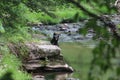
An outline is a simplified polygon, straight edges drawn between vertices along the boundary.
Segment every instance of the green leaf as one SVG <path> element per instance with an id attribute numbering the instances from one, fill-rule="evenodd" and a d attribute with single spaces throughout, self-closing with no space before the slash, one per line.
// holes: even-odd
<path id="1" fill-rule="evenodd" d="M 5 32 L 5 30 L 3 26 L 1 20 L 0 23 L 0 32 L 3 33 Z"/>
<path id="2" fill-rule="evenodd" d="M 101 11 L 105 13 L 109 12 L 108 11 L 108 7 L 105 5 L 101 7 Z"/>
<path id="3" fill-rule="evenodd" d="M 97 22 L 97 20 L 93 18 L 91 19 L 89 19 L 85 26 L 88 28 L 96 28 L 97 24 L 96 20 Z"/>
<path id="4" fill-rule="evenodd" d="M 79 33 L 83 34 L 85 36 L 87 33 L 87 29 L 85 28 L 80 28 L 79 31 Z"/>
<path id="5" fill-rule="evenodd" d="M 120 67 L 117 67 L 116 72 L 117 70 L 117 74 L 119 77 L 120 73 Z"/>
<path id="6" fill-rule="evenodd" d="M 120 24 L 118 24 L 117 27 L 120 28 Z"/>

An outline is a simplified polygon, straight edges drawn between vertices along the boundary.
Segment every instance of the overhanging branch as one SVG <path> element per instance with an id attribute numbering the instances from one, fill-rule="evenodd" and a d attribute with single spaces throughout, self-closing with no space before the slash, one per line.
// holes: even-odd
<path id="1" fill-rule="evenodd" d="M 85 12 L 90 16 L 100 20 L 101 21 L 107 26 L 110 28 L 114 36 L 118 39 L 120 39 L 120 36 L 117 32 L 117 28 L 115 24 L 107 17 L 97 15 L 89 11 L 77 2 L 74 0 L 66 0 L 69 2 L 73 4 L 79 8 L 81 10 Z"/>

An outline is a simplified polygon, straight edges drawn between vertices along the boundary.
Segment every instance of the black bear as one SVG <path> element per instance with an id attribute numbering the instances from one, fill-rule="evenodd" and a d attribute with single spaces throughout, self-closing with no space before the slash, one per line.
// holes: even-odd
<path id="1" fill-rule="evenodd" d="M 59 36 L 60 34 L 55 32 L 53 35 L 53 37 L 51 41 L 51 44 L 59 46 L 58 45 Z"/>

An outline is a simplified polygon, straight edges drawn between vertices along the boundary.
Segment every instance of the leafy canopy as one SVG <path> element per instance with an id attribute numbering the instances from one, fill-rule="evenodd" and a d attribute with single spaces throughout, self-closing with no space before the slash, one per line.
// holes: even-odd
<path id="1" fill-rule="evenodd" d="M 88 15 L 91 17 L 87 22 L 85 26 L 86 27 L 79 31 L 85 34 L 83 35 L 87 34 L 87 30 L 92 29 L 96 32 L 95 33 L 94 39 L 99 41 L 99 45 L 97 45 L 93 51 L 93 59 L 91 63 L 90 71 L 88 76 L 88 80 L 102 80 L 104 75 L 107 75 L 109 71 L 109 74 L 109 76 L 105 79 L 112 80 L 118 80 L 120 75 L 120 67 L 118 61 L 119 60 L 118 58 L 120 55 L 120 41 L 119 43 L 120 37 L 119 30 L 117 26 L 111 21 L 110 15 L 116 12 L 116 8 L 114 6 L 114 0 L 66 0 L 68 1 L 76 6 L 81 10 L 87 13 L 85 14 Z M 112 75 L 110 75 L 110 74 L 114 74 L 114 76 Z M 116 64 L 118 65 L 115 65 Z"/>

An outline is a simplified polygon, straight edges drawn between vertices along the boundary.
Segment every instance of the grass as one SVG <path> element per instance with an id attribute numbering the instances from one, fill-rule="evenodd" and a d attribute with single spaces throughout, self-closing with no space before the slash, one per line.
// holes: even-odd
<path id="1" fill-rule="evenodd" d="M 60 44 L 61 49 L 62 47 L 62 52 L 65 59 L 69 64 L 70 65 L 75 69 L 75 74 L 74 72 L 73 77 L 78 78 L 82 80 L 87 80 L 87 75 L 89 70 L 90 64 L 90 62 L 92 58 L 92 54 L 90 53 L 92 53 L 92 49 L 91 48 L 87 48 L 87 47 L 77 43 L 64 43 Z"/>
<path id="2" fill-rule="evenodd" d="M 57 16 L 55 17 L 51 17 L 48 15 L 42 12 L 36 13 L 37 12 L 32 12 L 32 13 L 28 11 L 26 16 L 27 16 L 28 21 L 33 23 L 37 23 L 41 22 L 45 24 L 57 24 L 63 21 L 64 20 L 73 20 L 74 22 L 74 17 L 76 13 L 79 13 L 79 17 L 78 15 L 79 20 L 82 19 L 80 20 L 88 18 L 88 16 L 86 16 L 83 12 L 78 9 L 74 8 L 57 8 L 56 10 L 52 11 L 51 12 Z"/>
<path id="3" fill-rule="evenodd" d="M 4 33 L 0 33 L 1 37 L 0 35 L 0 43 L 8 43 L 12 42 L 13 43 L 17 43 L 27 41 L 31 39 L 31 36 L 28 32 L 28 28 L 26 27 L 22 27 L 17 29 L 8 28 L 10 29 L 5 31 L 7 32 Z"/>
<path id="4" fill-rule="evenodd" d="M 27 73 L 20 69 L 20 68 L 22 64 L 20 60 L 15 56 L 13 54 L 9 53 L 9 48 L 8 50 L 7 46 L 3 46 L 5 47 L 0 47 L 0 51 L 3 53 L 1 53 L 2 57 L 0 60 L 0 80 L 11 80 L 10 77 L 15 80 L 31 80 L 31 76 L 27 74 Z M 11 75 L 6 75 L 9 73 L 11 73 Z"/>

